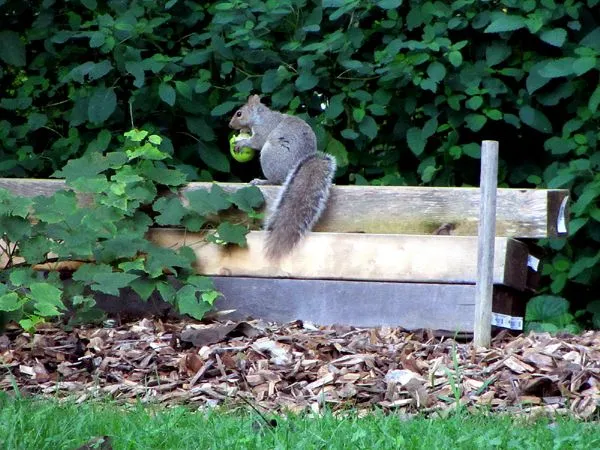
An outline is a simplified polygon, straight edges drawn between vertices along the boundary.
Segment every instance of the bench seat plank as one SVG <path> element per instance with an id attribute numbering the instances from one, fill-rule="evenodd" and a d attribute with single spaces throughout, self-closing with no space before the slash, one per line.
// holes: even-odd
<path id="1" fill-rule="evenodd" d="M 247 248 L 232 246 L 226 247 L 206 242 L 200 233 L 188 233 L 179 229 L 155 229 L 150 232 L 149 239 L 163 247 L 177 248 L 185 245 L 191 247 L 197 256 L 196 270 L 201 274 L 277 278 L 297 278 L 446 283 L 476 283 L 477 237 L 466 236 L 406 235 L 342 233 L 310 233 L 296 248 L 292 253 L 277 263 L 272 263 L 264 257 L 263 247 L 267 232 L 253 231 L 247 235 Z M 528 252 L 527 245 L 510 238 L 498 237 L 495 242 L 494 283 L 508 286 L 521 290 L 526 289 Z"/>

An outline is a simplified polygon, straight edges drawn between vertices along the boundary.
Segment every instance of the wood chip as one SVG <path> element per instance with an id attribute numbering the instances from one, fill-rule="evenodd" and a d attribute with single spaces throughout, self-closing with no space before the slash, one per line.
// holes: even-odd
<path id="1" fill-rule="evenodd" d="M 361 413 L 375 407 L 393 410 L 404 415 L 435 412 L 443 416 L 456 407 L 455 388 L 460 387 L 459 403 L 470 408 L 482 407 L 521 414 L 574 414 L 582 418 L 596 417 L 600 403 L 600 331 L 588 331 L 579 336 L 556 337 L 544 332 L 512 337 L 507 333 L 497 336 L 488 350 L 448 338 L 435 338 L 428 332 L 408 333 L 395 328 L 359 329 L 348 327 L 319 327 L 298 322 L 281 325 L 256 321 L 191 324 L 185 322 L 144 319 L 107 329 L 88 326 L 68 331 L 48 326 L 31 335 L 9 325 L 10 332 L 0 337 L 0 390 L 12 390 L 14 382 L 22 393 L 58 397 L 75 395 L 77 402 L 110 394 L 119 402 L 140 400 L 173 404 L 190 403 L 209 408 L 222 404 L 243 404 L 242 398 L 265 409 L 276 411 L 321 411 L 325 407 L 342 412 L 350 405 Z M 184 330 L 190 330 L 186 336 L 202 347 L 180 339 Z"/>

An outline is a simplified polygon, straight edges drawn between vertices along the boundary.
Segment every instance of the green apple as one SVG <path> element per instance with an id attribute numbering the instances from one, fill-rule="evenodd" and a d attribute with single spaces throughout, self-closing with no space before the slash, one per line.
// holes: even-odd
<path id="1" fill-rule="evenodd" d="M 251 138 L 250 134 L 241 131 L 238 135 L 232 135 L 229 140 L 230 146 L 230 152 L 233 158 L 237 161 L 241 163 L 247 162 L 253 159 L 255 152 L 255 150 L 249 147 L 243 147 L 238 151 L 235 150 L 235 144 L 238 140 Z"/>

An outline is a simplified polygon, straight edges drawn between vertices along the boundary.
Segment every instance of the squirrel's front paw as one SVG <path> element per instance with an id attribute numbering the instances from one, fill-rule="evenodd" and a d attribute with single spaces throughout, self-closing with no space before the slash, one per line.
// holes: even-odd
<path id="1" fill-rule="evenodd" d="M 263 179 L 259 179 L 257 178 L 250 181 L 251 186 L 252 185 L 263 185 L 270 184 L 269 180 Z"/>
<path id="2" fill-rule="evenodd" d="M 234 149 L 236 152 L 240 152 L 243 147 L 248 147 L 249 145 L 249 140 L 245 139 L 241 140 L 236 141 L 234 148 Z"/>

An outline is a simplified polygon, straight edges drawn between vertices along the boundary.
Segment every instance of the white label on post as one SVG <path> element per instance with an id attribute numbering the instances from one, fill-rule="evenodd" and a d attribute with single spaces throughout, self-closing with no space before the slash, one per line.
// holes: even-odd
<path id="1" fill-rule="evenodd" d="M 557 231 L 560 233 L 567 233 L 566 220 L 566 206 L 569 199 L 569 198 L 570 197 L 566 196 L 565 197 L 561 203 L 558 214 Z"/>
<path id="2" fill-rule="evenodd" d="M 513 330 L 523 330 L 523 317 L 513 317 L 508 315 L 497 313 L 492 313 L 492 325 Z"/>
<path id="3" fill-rule="evenodd" d="M 528 255 L 527 264 L 527 266 L 531 268 L 533 271 L 537 272 L 539 268 L 540 259 L 532 255 Z"/>

